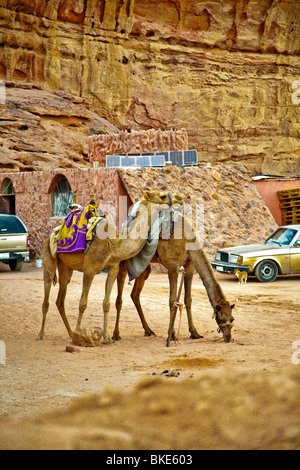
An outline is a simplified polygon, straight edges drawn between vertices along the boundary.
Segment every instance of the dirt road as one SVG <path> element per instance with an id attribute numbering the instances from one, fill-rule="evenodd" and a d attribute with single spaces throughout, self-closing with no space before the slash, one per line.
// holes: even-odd
<path id="1" fill-rule="evenodd" d="M 20 273 L 13 273 L 4 265 L 0 265 L 0 339 L 6 343 L 7 366 L 0 366 L 0 389 L 1 416 L 27 416 L 68 404 L 73 398 L 101 392 L 104 388 L 111 385 L 123 392 L 129 392 L 141 377 L 159 375 L 163 370 L 174 368 L 181 374 L 174 380 L 195 379 L 205 370 L 233 367 L 235 370 L 254 371 L 274 371 L 292 365 L 293 343 L 300 339 L 300 277 L 281 278 L 269 285 L 249 279 L 247 286 L 240 286 L 235 278 L 216 274 L 229 300 L 237 305 L 234 311 L 235 325 L 233 332 L 233 342 L 225 345 L 217 331 L 217 326 L 212 317 L 212 310 L 201 280 L 195 275 L 193 286 L 193 313 L 195 325 L 203 339 L 190 340 L 186 317 L 183 312 L 178 344 L 172 343 L 170 348 L 165 347 L 168 323 L 168 280 L 165 274 L 152 273 L 142 294 L 142 302 L 148 322 L 156 337 L 144 337 L 141 324 L 130 297 L 131 286 L 125 285 L 123 313 L 121 320 L 122 341 L 109 345 L 102 344 L 96 348 L 80 348 L 80 353 L 73 354 L 65 351 L 70 342 L 55 305 L 58 287 L 52 287 L 51 301 L 46 328 L 46 341 L 37 343 L 36 338 L 40 328 L 43 293 L 42 269 L 28 263 Z M 102 326 L 101 304 L 106 274 L 102 273 L 96 277 L 91 289 L 88 307 L 84 316 L 83 327 Z M 75 327 L 81 288 L 82 274 L 75 272 L 67 293 L 66 309 L 71 325 Z M 114 302 L 116 295 L 116 289 L 114 289 L 109 323 L 112 334 L 115 318 Z"/>

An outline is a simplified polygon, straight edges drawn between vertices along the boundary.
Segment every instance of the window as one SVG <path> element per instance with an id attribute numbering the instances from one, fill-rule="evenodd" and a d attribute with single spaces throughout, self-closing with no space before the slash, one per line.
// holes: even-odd
<path id="1" fill-rule="evenodd" d="M 8 212 L 12 214 L 15 214 L 15 191 L 11 179 L 7 178 L 5 178 L 1 186 L 0 193 L 0 211 L 4 212 Z"/>
<path id="2" fill-rule="evenodd" d="M 27 233 L 27 229 L 26 228 L 21 221 L 17 217 L 10 215 L 1 215 L 0 220 L 0 233 L 1 235 L 10 234 Z"/>
<path id="3" fill-rule="evenodd" d="M 1 192 L 3 194 L 14 194 L 15 192 L 14 190 L 12 181 L 9 178 L 5 178 L 2 185 Z"/>
<path id="4" fill-rule="evenodd" d="M 50 190 L 51 217 L 65 217 L 69 212 L 69 207 L 73 201 L 73 194 L 69 183 L 66 177 L 62 175 L 58 175 L 55 179 Z"/>

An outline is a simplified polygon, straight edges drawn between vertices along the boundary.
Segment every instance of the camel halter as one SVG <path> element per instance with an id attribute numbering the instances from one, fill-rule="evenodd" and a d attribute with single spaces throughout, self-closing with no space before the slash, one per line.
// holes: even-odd
<path id="1" fill-rule="evenodd" d="M 234 327 L 233 323 L 229 322 L 224 322 L 226 323 L 219 323 L 218 326 L 219 326 L 217 330 L 218 333 L 221 333 L 222 331 L 221 327 L 224 326 L 230 326 L 228 327 L 232 328 Z"/>
<path id="2" fill-rule="evenodd" d="M 226 322 L 218 322 L 218 316 L 216 311 L 215 311 L 212 318 L 215 319 L 218 325 L 217 333 L 221 333 L 221 327 L 225 327 L 228 326 L 232 328 L 234 327 L 234 326 L 233 322 L 228 321 Z"/>

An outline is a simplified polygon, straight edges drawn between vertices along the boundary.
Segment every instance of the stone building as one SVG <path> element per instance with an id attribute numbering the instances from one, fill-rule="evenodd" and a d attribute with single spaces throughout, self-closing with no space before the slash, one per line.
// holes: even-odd
<path id="1" fill-rule="evenodd" d="M 73 194 L 77 195 L 78 204 L 87 205 L 92 193 L 98 203 L 105 209 L 107 205 L 114 208 L 117 213 L 119 209 L 118 205 L 119 197 L 127 194 L 118 175 L 117 170 L 104 168 L 96 169 L 90 169 L 62 169 L 38 172 L 12 173 L 0 173 L 0 210 L 8 210 L 21 218 L 28 228 L 31 244 L 31 258 L 39 258 L 42 254 L 43 243 L 54 227 L 60 225 L 64 217 L 68 212 L 68 207 L 73 199 Z"/>

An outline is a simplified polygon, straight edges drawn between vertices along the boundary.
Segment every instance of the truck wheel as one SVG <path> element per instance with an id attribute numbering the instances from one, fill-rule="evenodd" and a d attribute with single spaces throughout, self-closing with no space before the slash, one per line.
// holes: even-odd
<path id="1" fill-rule="evenodd" d="M 270 260 L 265 260 L 267 261 L 262 261 L 257 267 L 255 271 L 255 275 L 257 279 L 261 282 L 266 283 L 274 281 L 277 277 L 279 272 L 277 264 L 274 261 Z"/>
<path id="2" fill-rule="evenodd" d="M 23 265 L 23 259 L 14 259 L 9 262 L 10 269 L 13 271 L 20 271 L 22 269 Z"/>

